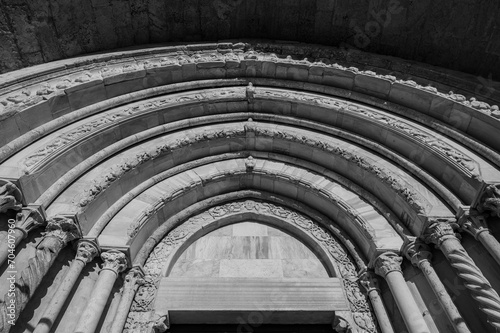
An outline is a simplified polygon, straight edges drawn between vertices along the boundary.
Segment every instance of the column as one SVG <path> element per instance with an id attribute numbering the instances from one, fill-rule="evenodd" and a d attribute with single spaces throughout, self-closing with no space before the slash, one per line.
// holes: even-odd
<path id="1" fill-rule="evenodd" d="M 48 333 L 58 316 L 66 300 L 70 294 L 85 265 L 92 261 L 99 252 L 98 246 L 95 240 L 83 239 L 78 242 L 77 253 L 75 259 L 71 264 L 62 282 L 53 296 L 44 313 L 35 328 L 34 333 Z"/>
<path id="2" fill-rule="evenodd" d="M 388 315 L 380 294 L 380 290 L 378 287 L 378 282 L 376 277 L 373 272 L 367 271 L 362 271 L 359 276 L 361 284 L 365 290 L 369 298 L 373 308 L 382 333 L 394 333 L 394 330 L 391 324 L 391 321 Z"/>
<path id="3" fill-rule="evenodd" d="M 496 239 L 491 233 L 487 225 L 486 219 L 484 215 L 477 215 L 475 216 L 465 216 L 464 221 L 461 225 L 461 229 L 471 235 L 483 245 L 492 256 L 500 266 L 500 243 Z"/>
<path id="4" fill-rule="evenodd" d="M 416 303 L 407 285 L 402 273 L 401 265 L 403 258 L 392 252 L 386 252 L 377 257 L 374 263 L 376 274 L 382 276 L 387 282 L 396 302 L 398 308 L 402 316 L 409 333 L 428 333 L 430 332 Z"/>
<path id="5" fill-rule="evenodd" d="M 452 300 L 434 269 L 430 261 L 432 256 L 429 247 L 421 242 L 413 240 L 406 242 L 403 251 L 406 257 L 411 261 L 413 265 L 419 268 L 422 272 L 433 291 L 436 297 L 454 329 L 455 333 L 471 333 L 464 320 Z"/>
<path id="6" fill-rule="evenodd" d="M 0 245 L 0 266 L 4 263 L 9 256 L 9 253 L 14 253 L 13 249 L 15 249 L 23 239 L 27 237 L 28 233 L 37 228 L 45 223 L 45 220 L 43 216 L 38 207 L 36 209 L 30 207 L 24 208 L 21 212 L 16 215 L 16 220 L 14 228 L 7 231 L 6 242 L 1 244 Z"/>
<path id="7" fill-rule="evenodd" d="M 74 333 L 94 333 L 113 287 L 119 273 L 123 271 L 127 266 L 127 258 L 122 252 L 115 250 L 110 250 L 101 254 L 101 257 L 104 262 L 98 278 L 95 284 L 89 300 L 76 326 Z"/>
<path id="8" fill-rule="evenodd" d="M 48 271 L 61 250 L 71 241 L 80 237 L 80 230 L 77 224 L 69 217 L 64 217 L 58 216 L 48 220 L 46 228 L 46 233 L 37 247 L 35 254 L 29 261 L 29 266 L 17 274 L 14 294 L 11 298 L 11 293 L 7 293 L 4 297 L 4 303 L 0 307 L 0 312 L 9 313 L 5 305 L 11 302 L 16 303 L 16 311 L 15 318 L 8 318 L 16 321 L 20 313 L 24 308 L 45 275 Z M 9 332 L 9 325 L 5 324 L 4 327 L 0 327 L 0 332 Z M 0 313 L 0 317 L 7 317 L 7 316 Z"/>
<path id="9" fill-rule="evenodd" d="M 144 283 L 144 273 L 141 267 L 135 266 L 126 274 L 125 281 L 122 296 L 119 303 L 117 311 L 110 329 L 108 333 L 121 333 L 125 324 L 131 305 L 136 293 L 138 287 Z"/>
<path id="10" fill-rule="evenodd" d="M 480 309 L 487 315 L 489 324 L 496 328 L 495 329 L 500 330 L 500 298 L 496 292 L 468 254 L 461 244 L 450 224 L 446 222 L 431 222 L 431 223 L 422 236 L 426 242 L 435 244 L 443 253 L 453 268 L 455 268 L 459 277 L 463 280 L 464 284 L 478 304 Z"/>

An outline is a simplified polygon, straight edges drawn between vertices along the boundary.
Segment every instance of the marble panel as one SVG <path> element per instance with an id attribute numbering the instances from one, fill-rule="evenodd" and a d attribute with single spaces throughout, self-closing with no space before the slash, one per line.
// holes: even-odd
<path id="1" fill-rule="evenodd" d="M 263 259 L 259 260 L 245 259 L 233 259 L 231 260 L 225 259 L 220 260 L 220 277 L 230 277 L 234 278 L 238 277 L 255 278 L 283 278 L 283 272 L 281 260 L 275 259 Z"/>
<path id="2" fill-rule="evenodd" d="M 325 268 L 322 264 L 318 259 L 282 259 L 282 263 L 283 273 L 284 278 L 327 278 L 328 274 Z"/>
<path id="3" fill-rule="evenodd" d="M 220 260 L 212 260 L 197 259 L 193 260 L 178 260 L 168 275 L 170 277 L 218 277 L 219 275 Z"/>

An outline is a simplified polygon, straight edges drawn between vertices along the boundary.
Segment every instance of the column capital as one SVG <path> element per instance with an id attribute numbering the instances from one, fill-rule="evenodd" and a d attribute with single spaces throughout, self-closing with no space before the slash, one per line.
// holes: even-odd
<path id="1" fill-rule="evenodd" d="M 77 251 L 75 258 L 75 259 L 80 261 L 84 263 L 85 265 L 89 263 L 99 254 L 100 250 L 99 246 L 96 239 L 82 239 L 78 240 Z"/>
<path id="2" fill-rule="evenodd" d="M 403 258 L 397 254 L 393 252 L 386 252 L 381 254 L 375 259 L 374 264 L 374 270 L 376 274 L 381 276 L 385 278 L 387 274 L 393 271 L 397 271 L 401 272 L 401 265 Z"/>
<path id="3" fill-rule="evenodd" d="M 365 290 L 367 294 L 374 290 L 380 290 L 379 288 L 379 284 L 376 276 L 374 272 L 366 270 L 362 270 L 358 275 L 360 284 Z"/>
<path id="4" fill-rule="evenodd" d="M 58 250 L 65 246 L 69 242 L 73 240 L 77 239 L 81 237 L 81 232 L 79 227 L 77 223 L 71 217 L 63 216 L 56 216 L 48 219 L 47 224 L 45 228 L 44 238 L 38 246 L 39 249 L 46 248 L 53 249 L 58 248 Z"/>
<path id="5" fill-rule="evenodd" d="M 15 228 L 19 230 L 23 233 L 23 238 L 26 238 L 29 232 L 47 223 L 44 217 L 43 208 L 40 206 L 37 207 L 26 207 L 21 210 L 21 212 L 17 213 L 16 218 Z"/>
<path id="6" fill-rule="evenodd" d="M 413 265 L 417 267 L 424 261 L 430 261 L 432 257 L 431 251 L 429 247 L 421 241 L 414 238 L 406 239 L 402 249 L 402 251 L 406 258 L 410 260 Z"/>
<path id="7" fill-rule="evenodd" d="M 462 228 L 460 229 L 472 235 L 476 240 L 480 234 L 484 232 L 488 232 L 490 231 L 487 224 L 486 218 L 483 213 L 479 215 L 472 215 L 468 216 L 468 218 L 464 220 L 460 227 Z"/>
<path id="8" fill-rule="evenodd" d="M 492 215 L 490 216 L 495 216 L 500 217 L 500 184 L 491 184 L 486 186 L 475 207 L 479 213 L 488 213 Z"/>
<path id="9" fill-rule="evenodd" d="M 456 234 L 453 227 L 456 226 L 456 220 L 447 218 L 440 218 L 434 219 L 430 218 L 428 227 L 424 231 L 421 238 L 427 243 L 432 243 L 438 246 L 438 247 L 447 239 L 453 238 L 458 239 L 459 235 Z"/>
<path id="10" fill-rule="evenodd" d="M 9 210 L 13 210 L 17 211 L 22 209 L 22 200 L 23 196 L 19 188 L 15 184 L 8 180 L 0 179 L 0 213 L 5 213 Z"/>
<path id="11" fill-rule="evenodd" d="M 103 261 L 103 270 L 111 270 L 117 274 L 122 272 L 126 269 L 127 265 L 127 259 L 125 254 L 120 251 L 116 250 L 109 250 L 102 253 L 101 257 Z"/>

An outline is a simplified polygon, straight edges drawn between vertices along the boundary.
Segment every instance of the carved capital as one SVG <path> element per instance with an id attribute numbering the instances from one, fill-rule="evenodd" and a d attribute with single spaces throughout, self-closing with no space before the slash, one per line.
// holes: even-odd
<path id="1" fill-rule="evenodd" d="M 87 239 L 82 239 L 78 241 L 77 252 L 75 259 L 81 261 L 85 264 L 87 264 L 91 262 L 99 253 L 99 247 L 96 241 L 95 240 Z"/>
<path id="2" fill-rule="evenodd" d="M 102 253 L 101 256 L 102 260 L 104 261 L 102 270 L 111 270 L 117 274 L 122 272 L 126 269 L 127 265 L 127 259 L 125 254 L 119 251 L 115 250 L 110 250 Z"/>
<path id="3" fill-rule="evenodd" d="M 420 264 L 424 261 L 431 261 L 432 255 L 429 247 L 425 244 L 418 240 L 413 239 L 405 241 L 402 251 L 406 258 L 410 260 L 413 265 L 420 268 Z"/>
<path id="4" fill-rule="evenodd" d="M 422 239 L 427 243 L 433 243 L 439 247 L 445 240 L 452 238 L 456 239 L 460 237 L 455 232 L 453 228 L 457 226 L 454 219 L 430 219 L 430 223 L 429 225 L 422 235 Z"/>
<path id="5" fill-rule="evenodd" d="M 361 285 L 365 290 L 367 294 L 374 290 L 379 290 L 379 284 L 376 276 L 374 272 L 365 270 L 360 272 L 359 277 L 359 281 Z"/>
<path id="6" fill-rule="evenodd" d="M 488 185 L 481 196 L 477 205 L 476 208 L 479 213 L 488 213 L 492 216 L 500 217 L 500 183 L 495 185 Z"/>
<path id="7" fill-rule="evenodd" d="M 22 209 L 22 193 L 16 185 L 9 181 L 4 180 L 0 180 L 0 184 L 2 184 L 0 187 L 0 213 L 5 213 L 9 210 L 13 210 L 17 211 Z"/>
<path id="8" fill-rule="evenodd" d="M 467 220 L 466 218 L 461 225 L 461 230 L 462 230 L 472 235 L 476 240 L 482 232 L 489 232 L 489 230 L 486 219 L 484 215 L 478 215 L 474 216 L 469 216 Z"/>
<path id="9" fill-rule="evenodd" d="M 73 240 L 77 239 L 81 237 L 81 233 L 80 229 L 78 225 L 72 218 L 63 216 L 54 216 L 56 217 L 49 218 L 46 224 L 44 238 L 37 248 L 49 248 L 47 249 L 58 248 L 59 251 L 63 247 L 69 242 Z"/>
<path id="10" fill-rule="evenodd" d="M 36 209 L 29 207 L 25 207 L 27 208 L 23 208 L 21 212 L 17 213 L 16 218 L 15 228 L 21 230 L 24 238 L 27 237 L 28 233 L 37 228 L 45 224 L 45 219 L 40 209 Z"/>
<path id="11" fill-rule="evenodd" d="M 395 271 L 401 272 L 401 265 L 403 258 L 393 252 L 385 252 L 377 257 L 374 263 L 375 273 L 385 278 L 388 273 Z"/>

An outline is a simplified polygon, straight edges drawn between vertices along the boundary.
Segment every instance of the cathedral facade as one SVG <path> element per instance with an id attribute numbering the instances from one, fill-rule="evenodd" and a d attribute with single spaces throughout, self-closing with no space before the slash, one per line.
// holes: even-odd
<path id="1" fill-rule="evenodd" d="M 155 26 L 150 7 L 148 40 L 141 41 L 138 23 L 119 31 L 118 21 L 108 21 L 119 38 L 132 37 L 129 49 L 112 43 L 80 49 L 58 36 L 51 40 L 49 29 L 31 39 L 55 44 L 60 52 L 49 57 L 42 42 L 30 52 L 21 49 L 29 31 L 19 32 L 13 19 L 23 13 L 0 3 L 19 51 L 2 48 L 0 87 L 0 333 L 189 332 L 254 332 L 467 333 L 500 331 L 500 245 L 498 241 L 500 210 L 500 118 L 498 84 L 479 75 L 499 59 L 491 55 L 475 67 L 470 58 L 448 65 L 430 50 L 429 64 L 418 62 L 414 53 L 405 59 L 367 51 L 379 45 L 378 38 L 412 10 L 409 4 L 391 0 L 382 8 L 369 8 L 366 25 L 344 23 L 354 31 L 353 48 L 321 38 L 330 27 L 317 28 L 310 42 L 296 28 L 295 42 L 266 39 L 266 32 L 232 28 L 250 13 L 245 1 L 208 1 L 207 20 L 219 22 L 211 41 L 197 30 L 209 29 L 185 13 L 197 6 L 186 0 L 182 26 L 188 39 L 176 38 L 183 30 L 167 19 L 168 33 L 161 44 L 150 45 Z M 317 20 L 336 9 L 334 1 L 314 1 Z M 307 31 L 307 11 L 289 20 Z M 254 5 L 255 19 L 266 17 L 265 5 Z M 91 1 L 93 13 L 116 17 Z M 64 24 L 52 6 L 49 16 L 56 26 Z M 300 5 L 284 10 L 278 21 L 283 22 L 290 10 L 301 10 Z M 494 56 L 494 45 L 481 50 Z M 139 8 L 142 1 L 131 1 L 131 8 Z M 73 36 L 80 46 L 84 33 Z M 193 16 L 205 17 L 200 7 Z M 30 8 L 35 17 L 42 9 Z M 268 9 L 276 13 L 271 0 Z"/>

